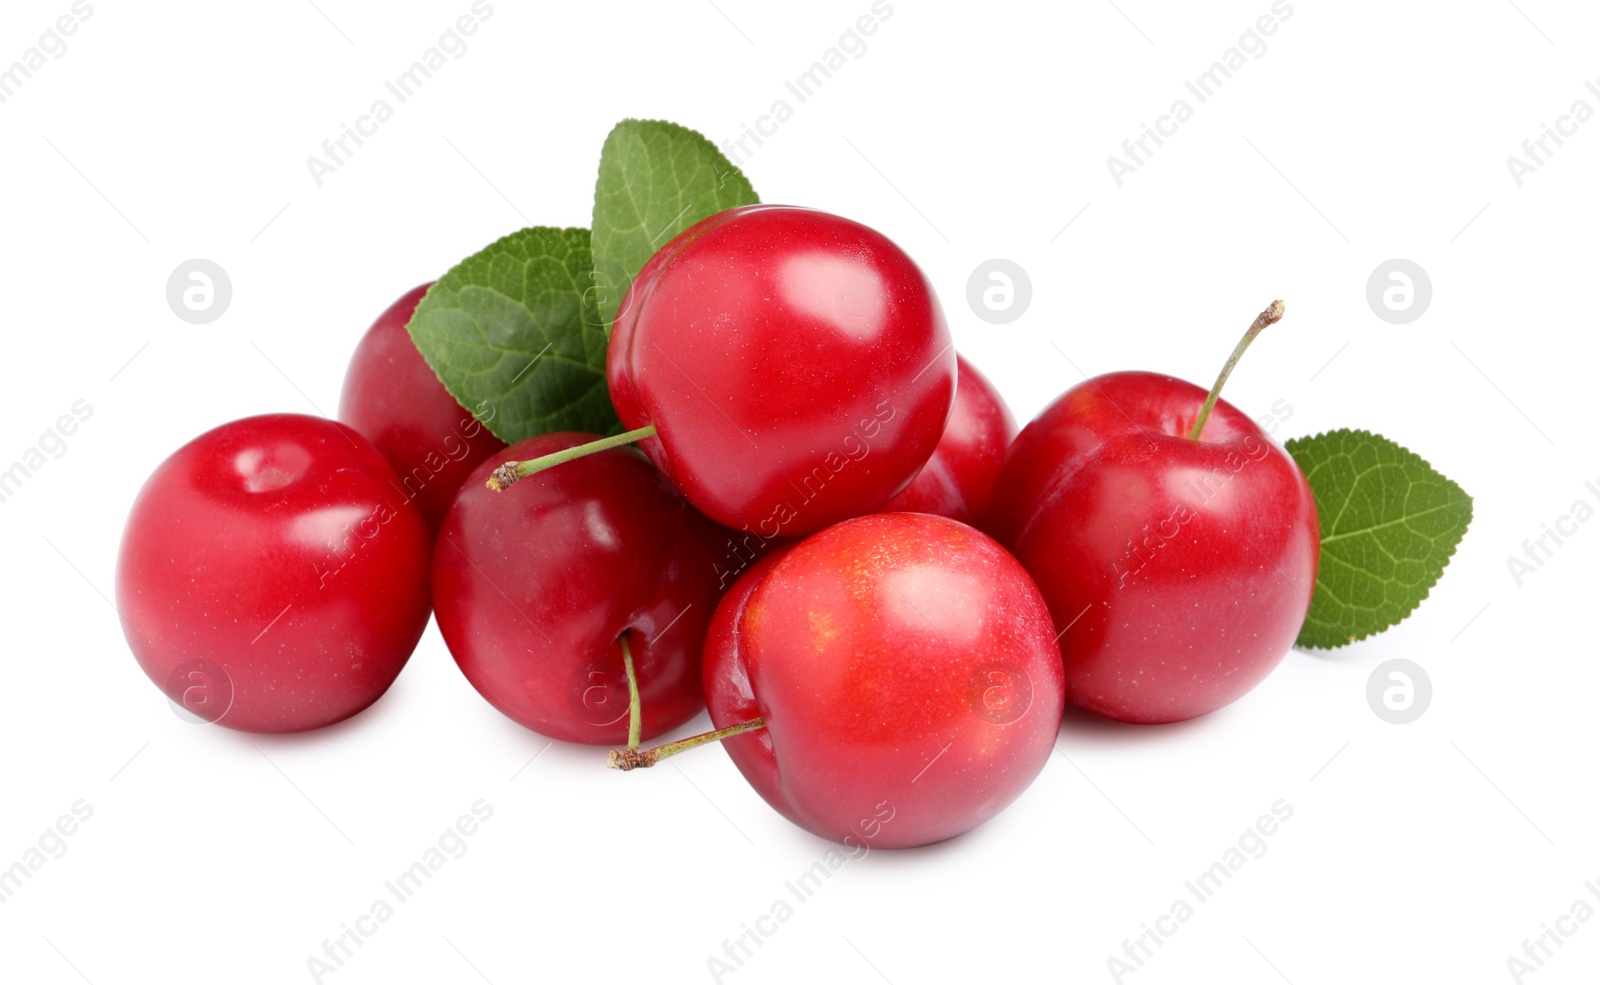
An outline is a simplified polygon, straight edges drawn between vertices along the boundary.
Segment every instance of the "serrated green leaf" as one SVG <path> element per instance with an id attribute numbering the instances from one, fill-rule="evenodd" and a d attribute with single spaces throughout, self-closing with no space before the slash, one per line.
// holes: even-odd
<path id="1" fill-rule="evenodd" d="M 665 121 L 625 120 L 612 129 L 603 146 L 596 188 L 592 228 L 601 324 L 610 329 L 630 282 L 654 252 L 683 230 L 709 216 L 726 209 L 760 201 L 746 177 L 705 137 L 693 130 Z"/>
<path id="2" fill-rule="evenodd" d="M 606 340 L 594 302 L 589 230 L 530 227 L 507 236 L 460 262 L 440 279 L 419 304 L 408 326 L 413 340 L 452 396 L 482 419 L 497 437 L 508 444 L 551 431 L 580 430 L 604 434 L 621 427 L 609 398 L 605 376 Z"/>
<path id="3" fill-rule="evenodd" d="M 1309 479 L 1317 505 L 1321 536 L 1320 563 L 1310 612 L 1295 644 L 1306 648 L 1335 648 L 1363 639 L 1400 622 L 1420 604 L 1440 577 L 1472 519 L 1472 500 L 1457 484 L 1435 471 L 1424 459 L 1388 439 L 1365 431 L 1343 429 L 1288 441 L 1286 447 Z"/>

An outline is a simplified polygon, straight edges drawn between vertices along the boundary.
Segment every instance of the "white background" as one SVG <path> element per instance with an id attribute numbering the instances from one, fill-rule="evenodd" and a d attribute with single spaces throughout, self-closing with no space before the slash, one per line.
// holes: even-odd
<path id="1" fill-rule="evenodd" d="M 879 227 L 924 264 L 942 296 L 960 348 L 999 385 L 1022 421 L 1086 373 L 1145 367 L 1207 383 L 1255 311 L 1280 296 L 1290 310 L 1234 375 L 1228 398 L 1255 414 L 1287 401 L 1279 439 L 1338 426 L 1373 428 L 1416 450 L 1475 496 L 1475 520 L 1444 578 L 1413 618 L 1379 638 L 1326 655 L 1292 652 L 1271 679 L 1232 707 L 1192 724 L 1140 729 L 1069 716 L 1050 765 L 1014 807 L 974 833 L 937 847 L 851 861 L 724 982 L 1112 981 L 1107 963 L 1277 800 L 1293 805 L 1293 819 L 1133 976 L 1131 982 L 1508 982 L 1507 960 L 1600 880 L 1594 773 L 1596 665 L 1592 629 L 1600 523 L 1586 524 L 1518 587 L 1505 562 L 1600 483 L 1593 404 L 1598 120 L 1587 123 L 1518 188 L 1505 161 L 1571 105 L 1600 74 L 1600 11 L 1579 2 L 1321 3 L 1299 1 L 1266 47 L 1119 188 L 1105 164 L 1268 10 L 1271 1 L 921 4 L 898 0 L 876 35 L 745 164 L 764 200 L 819 206 Z M 623 116 L 672 118 L 723 142 L 757 117 L 869 8 L 868 0 L 535 6 L 500 0 L 471 43 L 319 188 L 304 164 L 469 8 L 469 1 L 95 4 L 68 47 L 0 106 L 0 268 L 5 288 L 0 466 L 20 457 L 79 398 L 94 415 L 0 510 L 0 867 L 16 861 L 79 798 L 95 815 L 0 911 L 0 977 L 15 982 L 306 982 L 307 963 L 480 797 L 494 818 L 327 982 L 711 981 L 706 963 L 829 849 L 767 808 L 717 749 L 627 777 L 601 768 L 602 751 L 548 743 L 498 715 L 467 685 L 432 628 L 388 697 L 350 723 L 303 737 L 263 738 L 184 724 L 134 664 L 109 601 L 121 522 L 140 483 L 165 454 L 216 423 L 271 410 L 333 413 L 348 352 L 373 317 L 403 291 L 522 224 L 587 225 L 600 142 Z M 234 282 L 232 307 L 210 326 L 185 325 L 166 306 L 167 275 L 193 256 L 220 262 Z M 965 305 L 967 275 L 992 256 L 1015 260 L 1032 275 L 1033 304 L 1014 324 L 985 325 Z M 1372 669 L 1396 656 L 1417 661 L 1433 679 L 1433 706 L 1413 725 L 1384 724 L 1364 697 Z M 1379 321 L 1364 298 L 1368 274 L 1394 256 L 1419 262 L 1433 279 L 1432 307 L 1408 326 Z M 22 54 L 70 3 L 8 0 L 0 11 L 0 67 Z M 1590 982 L 1600 970 L 1600 919 L 1590 920 L 1527 981 Z"/>

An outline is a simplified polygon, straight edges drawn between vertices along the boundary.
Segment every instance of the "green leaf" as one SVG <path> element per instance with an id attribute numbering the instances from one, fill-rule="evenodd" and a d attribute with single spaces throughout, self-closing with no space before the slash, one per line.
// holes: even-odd
<path id="1" fill-rule="evenodd" d="M 589 230 L 533 227 L 508 235 L 456 265 L 433 286 L 418 306 L 408 326 L 412 338 L 449 393 L 508 444 L 551 431 L 580 430 L 604 434 L 621 427 L 608 395 L 605 376 L 606 342 L 594 302 Z"/>
<path id="2" fill-rule="evenodd" d="M 608 328 L 614 323 L 622 299 L 633 278 L 655 251 L 683 230 L 720 211 L 760 201 L 746 177 L 705 137 L 690 129 L 665 121 L 624 120 L 611 130 L 602 149 L 593 213 L 593 241 L 601 323 Z"/>
<path id="3" fill-rule="evenodd" d="M 1424 459 L 1384 437 L 1359 430 L 1343 429 L 1288 441 L 1287 448 L 1310 481 L 1318 509 L 1321 538 L 1320 563 L 1310 611 L 1295 644 L 1306 648 L 1335 648 L 1363 639 L 1400 622 L 1420 604 L 1440 577 L 1472 519 L 1472 500 L 1457 484 L 1435 471 Z"/>

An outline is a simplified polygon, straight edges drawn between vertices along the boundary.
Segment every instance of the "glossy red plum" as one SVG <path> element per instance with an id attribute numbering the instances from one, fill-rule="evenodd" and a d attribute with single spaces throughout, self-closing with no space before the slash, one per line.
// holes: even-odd
<path id="1" fill-rule="evenodd" d="M 325 726 L 360 712 L 384 693 L 406 663 L 427 622 L 429 532 L 418 508 L 406 498 L 392 469 L 373 445 L 349 427 L 314 416 L 279 414 L 242 419 L 205 433 L 170 455 L 145 482 L 128 517 L 117 563 L 116 595 L 125 635 L 142 669 L 173 700 L 208 721 L 251 732 L 294 732 Z"/>
<path id="2" fill-rule="evenodd" d="M 629 430 L 654 425 L 659 433 L 639 446 L 695 506 L 718 522 L 771 538 L 801 535 L 877 508 L 905 487 L 928 459 L 940 439 L 955 391 L 956 361 L 944 317 L 928 280 L 908 256 L 881 234 L 850 220 L 806 208 L 762 205 L 732 209 L 706 219 L 673 239 L 647 262 L 629 289 L 609 343 L 607 375 L 612 401 Z"/>
<path id="3" fill-rule="evenodd" d="M 1320 550 L 1316 507 L 1309 484 L 1294 460 L 1247 416 L 1224 400 L 1217 403 L 1198 441 L 1187 438 L 1207 392 L 1192 384 L 1152 372 L 1120 372 L 1097 377 L 1067 391 L 1026 427 L 1012 445 L 996 488 L 989 527 L 1033 575 L 1063 633 L 1059 639 L 1070 703 L 1102 716 L 1137 723 L 1173 722 L 1208 714 L 1247 693 L 1275 667 L 1293 643 L 1308 611 Z"/>
<path id="4" fill-rule="evenodd" d="M 435 549 L 433 575 L 437 621 L 452 654 L 472 685 L 506 716 L 542 734 L 573 743 L 619 744 L 628 738 L 629 697 L 619 637 L 626 633 L 639 684 L 644 738 L 667 732 L 693 717 L 701 709 L 701 646 L 720 595 L 718 563 L 723 561 L 728 532 L 693 511 L 640 453 L 621 447 L 595 453 L 521 480 L 514 493 L 495 493 L 484 486 L 496 462 L 485 462 L 472 473 L 442 527 Z M 511 447 L 507 454 L 531 458 L 577 445 L 598 436 L 567 431 L 535 437 Z"/>
<path id="5" fill-rule="evenodd" d="M 766 727 L 722 741 L 730 756 L 762 797 L 792 822 L 824 838 L 879 847 L 909 847 L 941 841 L 969 830 L 1000 811 L 1029 785 L 1051 753 L 1063 709 L 1062 671 L 1046 606 L 1023 568 L 988 536 L 959 522 L 926 514 L 874 514 L 842 523 L 755 564 L 724 598 L 707 637 L 706 697 L 714 726 L 722 728 L 762 716 Z"/>

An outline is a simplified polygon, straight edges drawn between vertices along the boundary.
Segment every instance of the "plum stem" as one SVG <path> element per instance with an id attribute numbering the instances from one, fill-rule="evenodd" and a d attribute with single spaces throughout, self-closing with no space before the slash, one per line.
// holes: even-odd
<path id="1" fill-rule="evenodd" d="M 710 732 L 704 733 L 649 749 L 612 750 L 607 761 L 608 767 L 624 771 L 653 766 L 660 760 L 703 745 L 766 727 L 766 723 L 763 717 L 753 719 Z"/>
<path id="2" fill-rule="evenodd" d="M 1275 300 L 1257 316 L 1255 320 L 1246 331 L 1226 363 L 1208 394 L 1188 435 L 1188 440 L 1199 440 L 1205 424 L 1220 395 L 1221 390 L 1246 350 L 1258 335 L 1269 326 L 1279 321 L 1284 315 L 1285 308 L 1283 300 Z"/>
<path id="3" fill-rule="evenodd" d="M 629 694 L 629 714 L 628 751 L 633 753 L 639 749 L 642 729 L 642 712 L 637 679 L 626 632 L 617 638 L 620 645 Z"/>
<path id="4" fill-rule="evenodd" d="M 655 425 L 647 425 L 643 427 L 568 448 L 527 461 L 507 461 L 495 469 L 486 484 L 492 491 L 502 491 L 518 480 L 541 471 L 587 455 L 639 441 L 657 435 Z"/>

